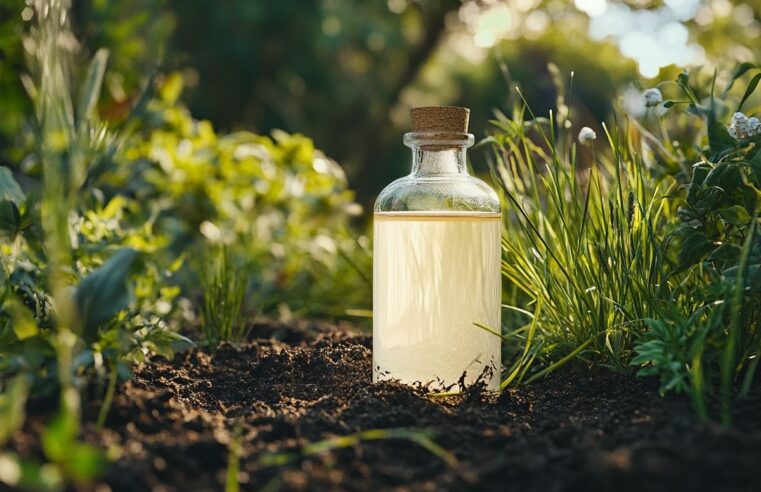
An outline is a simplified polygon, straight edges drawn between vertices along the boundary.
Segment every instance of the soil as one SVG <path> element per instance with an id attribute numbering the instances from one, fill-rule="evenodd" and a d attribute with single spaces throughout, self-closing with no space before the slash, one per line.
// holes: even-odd
<path id="1" fill-rule="evenodd" d="M 606 491 L 761 491 L 761 386 L 754 387 L 749 397 L 736 403 L 733 428 L 700 423 L 685 396 L 659 397 L 656 382 L 608 372 L 559 371 L 540 382 L 503 392 L 498 398 L 484 393 L 475 385 L 458 397 L 440 398 L 395 383 L 371 384 L 371 338 L 345 329 L 315 323 L 299 327 L 271 324 L 256 325 L 253 341 L 243 346 L 221 345 L 217 350 L 193 349 L 168 360 L 159 357 L 135 369 L 135 377 L 119 386 L 103 432 L 87 431 L 87 440 L 120 449 L 121 457 L 112 464 L 102 481 L 115 491 L 224 490 L 231 448 L 239 447 L 238 479 L 242 490 L 427 490 Z M 359 439 L 357 432 L 377 429 L 394 431 L 362 434 Z M 86 407 L 95 416 L 99 401 Z"/>

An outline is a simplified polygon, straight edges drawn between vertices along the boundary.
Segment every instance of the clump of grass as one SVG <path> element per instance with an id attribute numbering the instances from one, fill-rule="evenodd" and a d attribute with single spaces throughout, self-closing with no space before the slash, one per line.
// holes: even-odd
<path id="1" fill-rule="evenodd" d="M 592 141 L 580 148 L 576 143 L 567 114 L 550 114 L 549 118 L 536 118 L 524 104 L 515 107 L 511 119 L 499 113 L 493 124 L 497 130 L 489 140 L 494 144 L 493 174 L 506 204 L 503 271 L 507 284 L 509 319 L 523 321 L 525 325 L 508 327 L 508 336 L 512 346 L 515 338 L 522 340 L 522 352 L 515 354 L 507 383 L 535 379 L 575 359 L 624 371 L 631 360 L 634 344 L 646 327 L 644 320 L 661 303 L 667 303 L 671 292 L 664 244 L 665 228 L 672 213 L 668 202 L 662 199 L 675 186 L 669 182 L 658 182 L 643 165 L 641 149 L 632 129 L 610 131 L 603 126 L 610 152 L 596 152 Z M 540 360 L 545 368 L 532 376 L 530 366 Z M 533 316 L 512 315 L 534 309 Z"/>
<path id="2" fill-rule="evenodd" d="M 206 340 L 213 346 L 221 342 L 241 343 L 246 339 L 250 330 L 246 325 L 243 310 L 244 300 L 246 296 L 248 276 L 245 262 L 237 256 L 233 254 L 229 246 L 223 245 L 213 246 L 200 267 L 200 276 L 203 293 L 203 323 Z"/>

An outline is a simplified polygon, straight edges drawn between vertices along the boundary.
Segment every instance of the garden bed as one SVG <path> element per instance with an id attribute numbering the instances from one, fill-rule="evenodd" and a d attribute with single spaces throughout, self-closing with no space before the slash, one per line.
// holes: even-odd
<path id="1" fill-rule="evenodd" d="M 657 382 L 603 372 L 591 374 L 563 370 L 536 384 L 508 390 L 493 399 L 473 387 L 459 397 L 437 398 L 393 383 L 371 384 L 371 339 L 349 329 L 318 324 L 296 327 L 273 325 L 257 325 L 254 340 L 242 347 L 224 345 L 214 352 L 196 349 L 177 355 L 171 362 L 160 358 L 136 368 L 135 378 L 119 386 L 102 435 L 88 428 L 86 440 L 120 450 L 121 455 L 102 479 L 114 490 L 220 490 L 226 482 L 230 450 L 240 443 L 239 479 L 243 490 L 297 490 L 462 489 L 539 491 L 580 490 L 712 490 L 733 491 L 758 490 L 761 479 L 761 387 L 754 387 L 749 398 L 737 402 L 733 429 L 698 422 L 686 398 L 657 396 Z M 401 428 L 417 432 L 396 431 L 396 437 L 357 443 L 329 441 L 331 449 L 321 452 L 308 444 L 361 431 Z M 33 451 L 38 417 L 32 417 L 14 445 L 23 455 Z M 100 402 L 91 402 L 86 411 L 96 415 Z M 427 448 L 423 430 L 438 447 Z"/>

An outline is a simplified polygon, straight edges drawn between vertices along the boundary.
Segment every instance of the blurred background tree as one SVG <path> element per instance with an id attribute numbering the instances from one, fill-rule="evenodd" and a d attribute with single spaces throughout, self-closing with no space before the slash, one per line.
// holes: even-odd
<path id="1" fill-rule="evenodd" d="M 351 184 L 366 208 L 385 184 L 408 171 L 408 154 L 399 137 L 408 128 L 407 109 L 416 104 L 456 104 L 472 107 L 472 132 L 481 137 L 494 110 L 509 106 L 512 85 L 518 85 L 536 112 L 545 113 L 557 97 L 547 63 L 552 62 L 564 80 L 574 70 L 574 125 L 597 126 L 608 118 L 619 96 L 641 89 L 637 81 L 655 82 L 672 79 L 677 66 L 693 64 L 724 68 L 758 58 L 761 9 L 759 2 L 719 0 L 513 0 L 394 0 L 367 2 L 360 0 L 281 0 L 274 2 L 243 0 L 79 0 L 73 3 L 77 34 L 91 50 L 104 46 L 112 50 L 113 71 L 106 83 L 109 99 L 101 110 L 117 118 L 136 95 L 143 75 L 154 68 L 161 72 L 182 71 L 187 88 L 183 96 L 195 117 L 208 119 L 221 131 L 244 128 L 265 134 L 276 128 L 306 134 L 346 169 Z M 32 12 L 23 0 L 0 0 L 0 156 L 3 164 L 18 163 L 24 145 L 22 128 L 29 110 L 20 77 L 24 51 L 19 39 Z"/>

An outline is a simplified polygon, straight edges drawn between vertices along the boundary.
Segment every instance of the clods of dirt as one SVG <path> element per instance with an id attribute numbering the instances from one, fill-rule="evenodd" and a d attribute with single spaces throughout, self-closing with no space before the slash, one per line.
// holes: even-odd
<path id="1" fill-rule="evenodd" d="M 749 398 L 737 402 L 732 429 L 699 422 L 685 397 L 659 398 L 655 382 L 607 372 L 585 373 L 562 371 L 541 382 L 505 392 L 496 398 L 473 389 L 458 397 L 442 398 L 393 383 L 371 384 L 371 339 L 348 330 L 318 324 L 297 329 L 281 325 L 260 325 L 254 329 L 255 340 L 243 346 L 221 345 L 216 351 L 193 349 L 170 360 L 157 359 L 136 369 L 134 378 L 119 387 L 103 432 L 88 431 L 88 439 L 120 449 L 122 455 L 110 468 L 102 481 L 113 490 L 223 490 L 231 460 L 238 465 L 237 479 L 242 490 L 510 490 L 525 492 L 582 491 L 761 491 L 761 387 L 754 388 Z"/>

